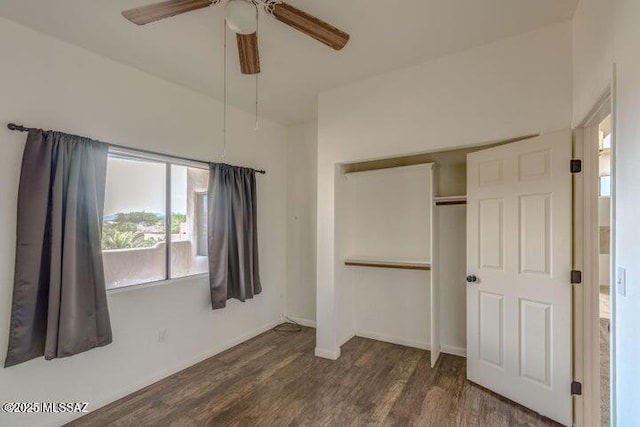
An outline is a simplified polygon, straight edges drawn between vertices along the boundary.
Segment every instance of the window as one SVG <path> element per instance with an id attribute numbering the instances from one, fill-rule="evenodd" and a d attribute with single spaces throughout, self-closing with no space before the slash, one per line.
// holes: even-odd
<path id="1" fill-rule="evenodd" d="M 604 136 L 604 132 L 602 135 L 600 145 L 600 150 L 606 150 L 611 148 L 611 134 L 610 132 Z"/>
<path id="2" fill-rule="evenodd" d="M 599 157 L 599 193 L 600 197 L 611 197 L 611 136 L 612 138 L 611 129 L 610 116 L 600 124 L 600 134 Z"/>
<path id="3" fill-rule="evenodd" d="M 599 192 L 600 197 L 610 197 L 611 195 L 611 179 L 610 175 L 605 175 L 607 176 L 600 176 L 599 179 Z"/>
<path id="4" fill-rule="evenodd" d="M 199 206 L 201 194 L 205 195 L 205 205 L 209 170 L 168 160 L 126 152 L 111 151 L 108 160 L 102 242 L 106 287 L 111 289 L 203 273 L 207 272 L 206 239 L 206 209 Z"/>

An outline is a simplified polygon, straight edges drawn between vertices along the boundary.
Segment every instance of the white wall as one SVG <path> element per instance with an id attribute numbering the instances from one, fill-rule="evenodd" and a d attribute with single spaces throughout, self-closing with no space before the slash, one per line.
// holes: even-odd
<path id="1" fill-rule="evenodd" d="M 343 285 L 336 290 L 337 305 L 333 315 L 337 323 L 336 333 L 338 345 L 342 345 L 355 335 L 356 316 L 354 308 L 359 298 L 356 293 L 355 285 L 356 281 L 356 270 L 351 268 L 345 268 L 344 263 L 345 258 L 355 253 L 356 247 L 355 238 L 356 234 L 353 225 L 357 220 L 357 212 L 353 201 L 355 194 L 355 189 L 346 177 L 341 166 L 334 167 L 336 183 L 334 192 L 336 200 L 335 218 L 336 226 L 334 231 L 336 240 L 336 256 L 334 260 L 334 265 L 336 273 L 336 280 Z M 336 352 L 325 353 L 325 357 L 334 358 L 340 355 Z"/>
<path id="2" fill-rule="evenodd" d="M 339 210 L 341 204 L 348 204 L 352 214 L 350 218 L 339 218 L 338 228 L 349 231 L 337 233 L 336 239 L 350 239 L 349 252 L 338 256 L 336 270 L 353 276 L 351 284 L 341 280 L 341 289 L 352 286 L 354 298 L 351 306 L 345 307 L 344 313 L 353 313 L 353 322 L 350 330 L 343 330 L 340 342 L 354 335 L 426 349 L 430 347 L 430 292 L 431 272 L 343 266 L 344 258 L 361 258 L 378 260 L 430 261 L 431 170 L 431 165 L 415 165 L 358 172 L 347 174 L 345 183 L 350 189 L 349 197 L 338 200 Z"/>
<path id="3" fill-rule="evenodd" d="M 616 204 L 615 208 L 617 265 L 625 267 L 627 288 L 626 296 L 617 295 L 615 309 L 616 378 L 617 418 L 619 427 L 636 425 L 640 419 L 640 387 L 640 365 L 637 358 L 640 353 L 640 268 L 638 261 L 640 254 L 640 227 L 638 227 L 638 213 L 640 206 L 640 123 L 640 29 L 638 23 L 640 16 L 640 3 L 636 0 L 616 0 L 615 4 L 614 25 L 614 59 L 617 66 L 615 136 L 616 145 L 615 162 L 615 177 Z"/>
<path id="4" fill-rule="evenodd" d="M 436 206 L 439 211 L 437 226 L 440 230 L 439 252 L 440 268 L 439 278 L 440 284 L 440 311 L 439 315 L 441 328 L 441 348 L 443 352 L 460 355 L 466 354 L 466 293 L 467 285 L 465 281 L 466 271 L 466 205 Z"/>
<path id="5" fill-rule="evenodd" d="M 615 0 L 581 0 L 574 14 L 573 27 L 574 40 L 573 59 L 574 63 L 573 86 L 573 127 L 580 125 L 610 83 L 613 58 L 613 4 Z"/>
<path id="6" fill-rule="evenodd" d="M 616 87 L 614 93 L 615 130 L 615 157 L 613 163 L 615 176 L 615 238 L 617 265 L 626 268 L 626 296 L 616 294 L 614 314 L 615 378 L 612 382 L 615 386 L 617 426 L 634 426 L 640 418 L 640 389 L 636 386 L 640 381 L 640 365 L 637 361 L 637 356 L 640 352 L 640 315 L 640 266 L 637 261 L 640 256 L 640 229 L 637 225 L 637 213 L 640 206 L 640 143 L 640 54 L 640 28 L 637 23 L 640 16 L 640 3 L 636 0 L 581 0 L 575 16 L 575 45 L 583 47 L 575 51 L 575 121 L 580 122 L 586 112 L 594 106 L 599 95 L 611 81 L 613 62 L 616 64 Z"/>
<path id="7" fill-rule="evenodd" d="M 316 207 L 317 139 L 317 122 L 307 123 L 289 127 L 287 131 L 287 274 L 287 284 L 286 301 L 287 315 L 299 322 L 309 326 L 315 326 L 316 312 Z"/>
<path id="8" fill-rule="evenodd" d="M 349 226 L 352 230 L 353 238 L 352 252 L 346 255 L 353 257 L 372 257 L 379 259 L 414 260 L 430 262 L 431 258 L 429 242 L 431 238 L 429 225 L 431 206 L 431 165 L 413 165 L 350 173 L 346 175 L 347 183 L 354 190 L 350 200 L 345 201 L 353 204 L 354 212 L 353 220 Z"/>
<path id="9" fill-rule="evenodd" d="M 572 29 L 571 23 L 563 23 L 406 69 L 399 70 L 324 93 L 319 96 L 318 144 L 317 291 L 317 354 L 339 355 L 338 319 L 348 317 L 349 306 L 341 303 L 339 292 L 342 287 L 337 261 L 336 237 L 335 168 L 340 163 L 447 149 L 497 140 L 542 131 L 565 129 L 570 126 L 572 117 Z"/>
<path id="10" fill-rule="evenodd" d="M 430 318 L 431 308 L 429 287 L 431 279 L 431 273 L 426 271 L 374 268 L 351 267 L 355 276 L 354 281 L 354 292 L 357 297 L 354 301 L 354 335 L 424 349 L 430 349 Z"/>
<path id="11" fill-rule="evenodd" d="M 69 358 L 46 362 L 38 359 L 10 368 L 0 370 L 0 401 L 86 401 L 95 409 L 272 326 L 283 312 L 286 274 L 286 130 L 281 126 L 263 119 L 260 132 L 253 132 L 253 116 L 231 108 L 229 112 L 229 163 L 267 169 L 267 176 L 258 176 L 260 246 L 263 293 L 247 303 L 231 301 L 226 309 L 213 312 L 210 308 L 206 279 L 202 277 L 182 280 L 158 286 L 110 293 L 108 297 L 114 337 L 114 344 Z M 9 327 L 15 240 L 16 202 L 20 164 L 25 134 L 7 131 L 4 125 L 10 121 L 75 133 L 114 143 L 205 159 L 220 160 L 222 104 L 208 98 L 37 33 L 0 18 L 0 138 L 3 154 L 0 158 L 0 303 L 0 359 L 4 361 Z M 0 412 L 0 426 L 60 425 L 74 417 L 69 415 L 10 415 Z M 158 330 L 167 329 L 166 343 L 158 343 Z"/>

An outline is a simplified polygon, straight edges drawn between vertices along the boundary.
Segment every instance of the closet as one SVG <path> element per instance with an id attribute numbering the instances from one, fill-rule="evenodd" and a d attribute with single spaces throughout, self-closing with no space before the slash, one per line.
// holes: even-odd
<path id="1" fill-rule="evenodd" d="M 350 306 L 351 319 L 340 319 L 345 323 L 352 322 L 351 333 L 343 333 L 343 341 L 355 335 L 412 347 L 431 350 L 431 363 L 435 364 L 441 352 L 464 356 L 466 336 L 465 328 L 466 216 L 466 149 L 451 152 L 343 165 L 342 178 L 336 187 L 336 238 L 340 263 L 338 275 L 344 304 Z"/>

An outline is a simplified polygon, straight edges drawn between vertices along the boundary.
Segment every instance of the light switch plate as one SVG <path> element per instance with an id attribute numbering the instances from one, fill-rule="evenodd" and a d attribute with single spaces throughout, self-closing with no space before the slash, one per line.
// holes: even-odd
<path id="1" fill-rule="evenodd" d="M 616 286 L 617 292 L 619 295 L 626 296 L 626 272 L 625 268 L 621 267 L 618 267 L 617 270 L 616 282 Z"/>

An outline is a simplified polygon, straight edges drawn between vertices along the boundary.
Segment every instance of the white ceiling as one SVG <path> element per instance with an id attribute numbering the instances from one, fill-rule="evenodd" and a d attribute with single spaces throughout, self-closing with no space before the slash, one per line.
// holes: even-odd
<path id="1" fill-rule="evenodd" d="M 259 79 L 260 115 L 284 124 L 292 124 L 316 118 L 316 96 L 321 92 L 394 69 L 408 66 L 572 18 L 578 0 L 414 0 L 392 1 L 370 0 L 287 0 L 290 4 L 309 12 L 351 34 L 351 42 L 341 51 L 337 52 L 263 14 L 260 21 L 259 38 L 262 72 Z M 123 10 L 154 2 L 150 0 L 0 0 L 0 15 L 24 25 L 218 99 L 223 99 L 223 5 L 218 5 L 140 27 L 126 21 L 119 13 Z M 229 33 L 228 96 L 229 103 L 249 111 L 254 111 L 254 78 L 240 75 L 234 35 Z"/>

